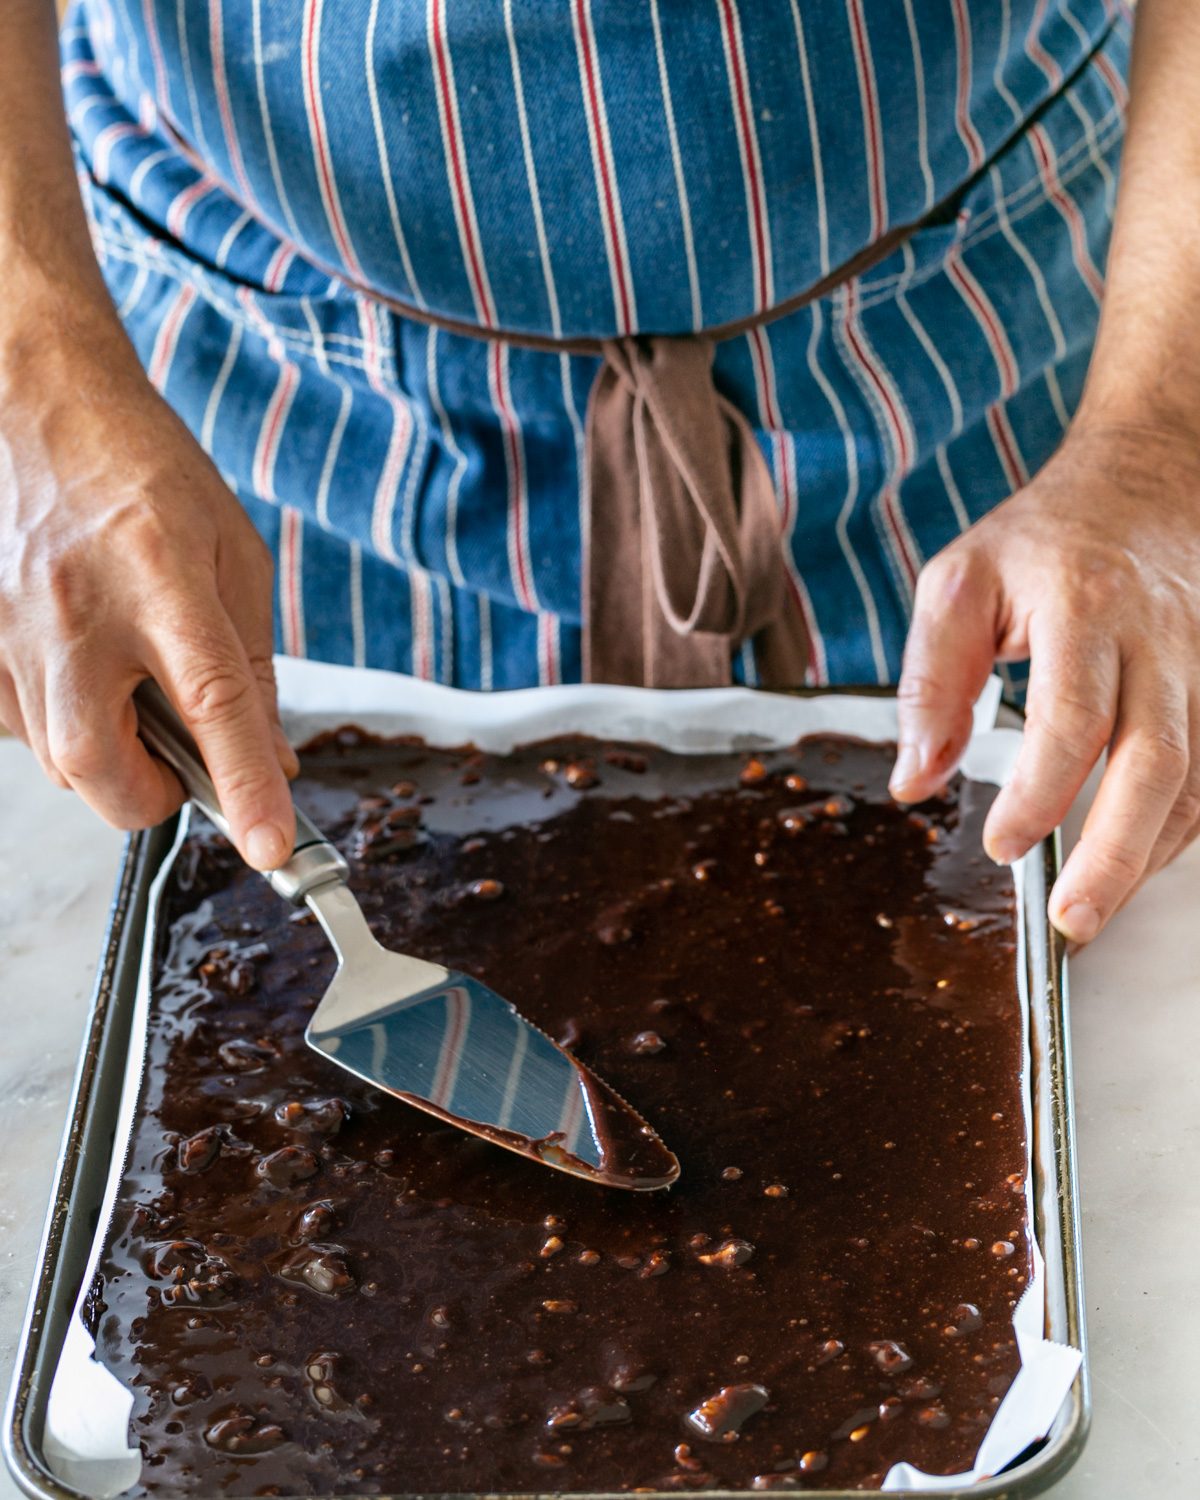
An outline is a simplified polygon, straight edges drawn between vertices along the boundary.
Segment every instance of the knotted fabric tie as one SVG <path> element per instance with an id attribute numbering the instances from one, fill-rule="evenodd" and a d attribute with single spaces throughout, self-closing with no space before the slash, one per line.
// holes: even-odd
<path id="1" fill-rule="evenodd" d="M 584 670 L 586 680 L 665 687 L 715 686 L 730 683 L 732 654 L 744 639 L 754 636 L 761 680 L 776 687 L 803 683 L 809 644 L 800 611 L 786 584 L 779 513 L 770 471 L 748 422 L 712 383 L 713 344 L 709 339 L 690 337 L 621 339 L 604 343 L 604 361 L 590 395 L 587 429 L 590 519 L 585 540 L 585 615 Z"/>

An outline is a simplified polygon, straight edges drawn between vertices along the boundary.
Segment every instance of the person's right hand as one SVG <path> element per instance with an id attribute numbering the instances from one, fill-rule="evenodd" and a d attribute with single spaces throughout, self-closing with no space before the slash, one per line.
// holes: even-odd
<path id="1" fill-rule="evenodd" d="M 41 328 L 21 347 L 0 353 L 0 721 L 31 746 L 52 781 L 75 789 L 105 820 L 125 830 L 149 826 L 166 818 L 184 799 L 177 777 L 139 740 L 132 694 L 140 681 L 152 676 L 168 694 L 198 743 L 241 854 L 257 869 L 277 867 L 293 849 L 294 822 L 287 780 L 298 765 L 278 723 L 272 664 L 272 564 L 268 550 L 198 444 L 149 383 L 121 331 L 104 318 L 89 328 L 86 314 L 70 329 Z"/>

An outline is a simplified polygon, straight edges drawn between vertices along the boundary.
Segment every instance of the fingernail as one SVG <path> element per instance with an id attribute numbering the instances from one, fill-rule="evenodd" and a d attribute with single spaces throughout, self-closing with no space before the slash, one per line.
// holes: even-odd
<path id="1" fill-rule="evenodd" d="M 1074 902 L 1065 908 L 1063 912 L 1054 920 L 1054 924 L 1069 941 L 1079 944 L 1085 944 L 1094 939 L 1100 929 L 1101 923 L 1100 913 L 1089 902 Z"/>
<path id="2" fill-rule="evenodd" d="M 1001 840 L 997 841 L 985 841 L 985 850 L 994 863 L 1003 866 L 1011 865 L 1021 858 L 1026 851 L 1018 842 L 1010 840 Z"/>
<path id="3" fill-rule="evenodd" d="M 260 870 L 271 870 L 279 867 L 285 860 L 288 852 L 282 831 L 278 826 L 268 822 L 263 822 L 254 826 L 247 834 L 245 842 L 247 858 L 251 865 Z"/>
<path id="4" fill-rule="evenodd" d="M 901 743 L 898 747 L 896 760 L 889 782 L 889 791 L 898 798 L 902 790 L 919 771 L 921 763 L 921 757 L 918 747 L 909 743 Z"/>

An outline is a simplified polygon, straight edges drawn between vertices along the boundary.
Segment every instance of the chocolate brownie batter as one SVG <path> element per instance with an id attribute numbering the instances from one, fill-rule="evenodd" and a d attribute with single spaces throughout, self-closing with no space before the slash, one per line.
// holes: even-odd
<path id="1" fill-rule="evenodd" d="M 377 743 L 345 730 L 308 754 L 298 799 L 345 850 L 370 921 L 384 943 L 480 976 L 626 1096 L 679 1156 L 683 1174 L 671 1190 L 637 1195 L 579 1182 L 449 1128 L 360 1083 L 305 1047 L 302 1032 L 334 964 L 312 916 L 288 908 L 206 827 L 189 837 L 169 882 L 150 1018 L 150 1058 L 120 1201 L 91 1303 L 100 1357 L 135 1393 L 131 1439 L 143 1449 L 142 1491 L 251 1495 L 874 1487 L 901 1458 L 940 1473 L 966 1468 L 1018 1365 L 1010 1315 L 1029 1275 L 1013 882 L 982 855 L 979 835 L 994 789 L 957 778 L 943 798 L 907 811 L 886 797 L 889 748 L 824 737 L 764 755 L 687 756 L 573 738 L 499 757 Z"/>

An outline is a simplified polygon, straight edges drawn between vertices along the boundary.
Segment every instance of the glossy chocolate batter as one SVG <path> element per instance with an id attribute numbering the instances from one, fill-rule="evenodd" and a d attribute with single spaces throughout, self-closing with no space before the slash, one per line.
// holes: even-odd
<path id="1" fill-rule="evenodd" d="M 979 832 L 994 789 L 957 779 L 944 798 L 908 812 L 886 797 L 889 748 L 821 737 L 773 754 L 691 757 L 582 740 L 553 741 L 503 757 L 374 744 L 347 730 L 309 753 L 299 799 L 345 850 L 370 919 L 382 941 L 482 977 L 573 1050 L 645 1114 L 682 1161 L 681 1181 L 667 1193 L 633 1194 L 590 1186 L 463 1135 L 363 1086 L 305 1047 L 302 1028 L 332 970 L 332 954 L 310 915 L 289 909 L 207 829 L 190 837 L 170 881 L 150 1024 L 150 1061 L 118 1212 L 92 1300 L 100 1358 L 136 1392 L 131 1435 L 144 1451 L 143 1491 L 245 1494 L 874 1487 L 900 1458 L 940 1473 L 966 1468 L 1019 1363 L 1009 1319 L 1028 1275 L 1013 884 L 981 854 Z"/>

